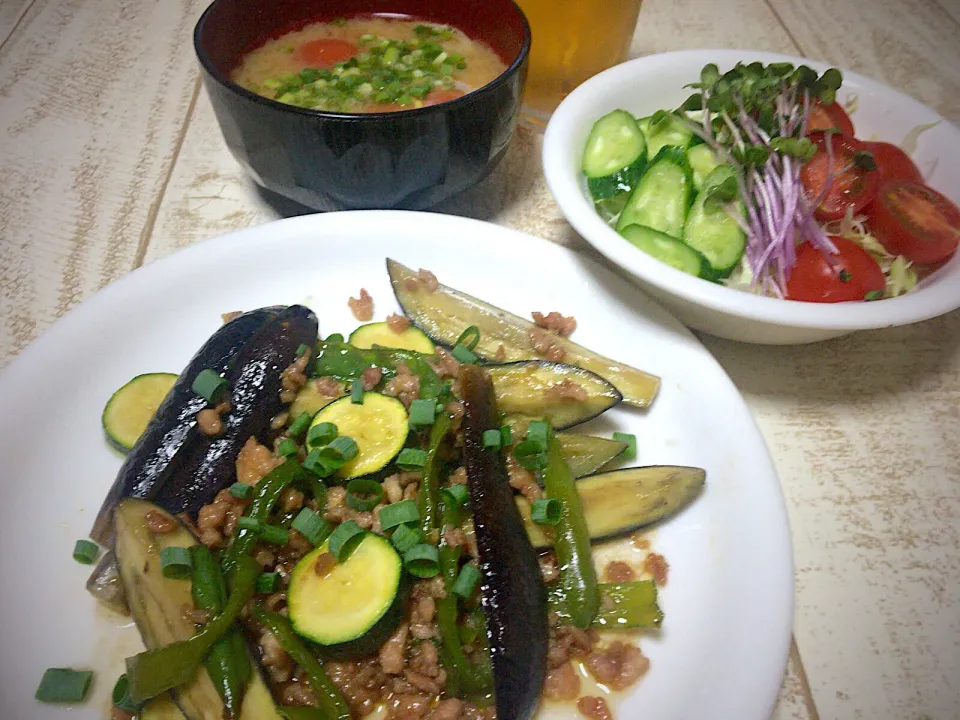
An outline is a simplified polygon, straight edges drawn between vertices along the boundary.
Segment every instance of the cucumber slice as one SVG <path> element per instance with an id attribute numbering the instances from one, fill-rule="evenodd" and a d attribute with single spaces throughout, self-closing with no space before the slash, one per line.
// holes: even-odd
<path id="1" fill-rule="evenodd" d="M 359 326 L 349 337 L 348 343 L 359 349 L 370 349 L 376 346 L 410 350 L 431 355 L 435 352 L 435 345 L 421 330 L 412 325 L 402 332 L 398 333 L 391 329 L 386 322 L 377 322 Z"/>
<path id="2" fill-rule="evenodd" d="M 582 162 L 583 170 L 588 179 L 588 187 L 593 197 L 599 200 L 630 191 L 642 174 L 646 164 L 646 141 L 633 116 L 624 110 L 616 110 L 601 118 L 595 123 L 587 139 Z"/>
<path id="3" fill-rule="evenodd" d="M 709 267 L 702 255 L 692 248 L 670 236 L 647 227 L 636 225 L 631 225 L 619 231 L 621 235 L 635 246 L 657 259 L 679 270 L 695 276 L 701 276 L 709 271 Z"/>
<path id="4" fill-rule="evenodd" d="M 387 538 L 368 532 L 345 561 L 335 563 L 328 571 L 318 573 L 317 562 L 328 562 L 331 558 L 320 558 L 330 552 L 326 543 L 303 557 L 294 568 L 287 591 L 289 617 L 297 633 L 321 645 L 330 646 L 353 642 L 361 638 L 384 642 L 399 622 L 402 614 L 388 612 L 401 601 L 402 560 Z"/>
<path id="5" fill-rule="evenodd" d="M 692 184 L 690 171 L 684 151 L 674 147 L 665 147 L 651 163 L 627 201 L 618 221 L 617 230 L 633 225 L 641 225 L 680 239 L 691 202 Z"/>
<path id="6" fill-rule="evenodd" d="M 699 192 L 702 188 L 706 177 L 717 167 L 721 164 L 714 151 L 707 144 L 697 144 L 687 150 L 687 157 L 692 173 L 693 186 Z"/>
<path id="7" fill-rule="evenodd" d="M 697 251 L 704 257 L 710 268 L 709 279 L 720 279 L 729 276 L 740 260 L 745 250 L 746 236 L 741 227 L 722 205 L 708 201 L 710 188 L 717 186 L 729 178 L 736 178 L 736 170 L 728 165 L 719 165 L 707 175 L 704 181 L 704 187 L 695 201 L 684 228 L 684 242 Z M 742 214 L 743 210 L 743 203 L 737 203 Z"/>
<path id="8" fill-rule="evenodd" d="M 136 376 L 113 394 L 104 408 L 101 419 L 103 428 L 110 442 L 123 452 L 131 450 L 155 414 L 159 406 L 176 382 L 178 375 L 169 373 L 150 373 Z"/>
<path id="9" fill-rule="evenodd" d="M 664 147 L 672 146 L 683 149 L 689 146 L 694 136 L 691 130 L 683 124 L 681 120 L 671 113 L 666 113 L 653 122 L 654 115 L 638 119 L 637 124 L 646 138 L 648 160 L 656 157 Z"/>
<path id="10" fill-rule="evenodd" d="M 398 399 L 374 392 L 364 392 L 362 404 L 357 404 L 348 396 L 335 401 L 323 408 L 315 415 L 311 427 L 327 421 L 336 425 L 339 435 L 351 437 L 358 445 L 358 454 L 338 471 L 338 477 L 352 478 L 373 473 L 385 467 L 402 449 L 407 437 L 409 427 L 407 410 Z"/>

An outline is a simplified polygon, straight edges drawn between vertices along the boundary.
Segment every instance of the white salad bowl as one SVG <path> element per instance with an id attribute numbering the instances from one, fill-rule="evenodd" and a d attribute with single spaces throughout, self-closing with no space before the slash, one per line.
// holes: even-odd
<path id="1" fill-rule="evenodd" d="M 805 63 L 821 72 L 830 66 L 810 60 L 770 53 L 738 50 L 691 50 L 649 56 L 623 63 L 595 76 L 574 90 L 555 111 L 544 134 L 543 161 L 547 183 L 564 215 L 578 233 L 689 327 L 728 339 L 761 344 L 795 344 L 815 342 L 861 330 L 898 326 L 930 319 L 960 307 L 960 254 L 956 255 L 906 295 L 877 301 L 825 304 L 790 301 L 757 295 L 693 277 L 666 265 L 630 244 L 604 222 L 594 209 L 581 172 L 581 156 L 593 122 L 618 107 L 640 116 L 679 106 L 692 91 L 683 85 L 698 81 L 702 66 L 715 62 L 723 72 L 741 61 Z M 960 129 L 909 96 L 854 73 L 843 71 L 843 84 L 837 98 L 846 104 L 854 94 L 856 108 L 851 115 L 858 139 L 881 140 L 899 144 L 910 153 L 929 185 L 960 205 Z"/>

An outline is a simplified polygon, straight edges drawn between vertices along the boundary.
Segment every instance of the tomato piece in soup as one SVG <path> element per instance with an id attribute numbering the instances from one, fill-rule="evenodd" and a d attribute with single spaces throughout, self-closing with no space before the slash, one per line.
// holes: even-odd
<path id="1" fill-rule="evenodd" d="M 310 41 L 299 46 L 296 51 L 298 59 L 307 64 L 309 68 L 328 69 L 359 54 L 360 50 L 355 44 L 344 40 L 333 38 L 322 38 Z"/>

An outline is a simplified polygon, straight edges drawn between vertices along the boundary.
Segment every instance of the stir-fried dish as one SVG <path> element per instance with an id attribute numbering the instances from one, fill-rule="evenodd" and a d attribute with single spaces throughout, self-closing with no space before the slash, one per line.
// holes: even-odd
<path id="1" fill-rule="evenodd" d="M 180 374 L 139 375 L 115 393 L 102 414 L 107 438 L 129 453 L 87 539 L 77 542 L 76 559 L 92 564 L 106 547 L 87 587 L 101 602 L 132 614 L 147 650 L 130 658 L 113 692 L 113 718 L 346 719 L 382 712 L 390 719 L 529 718 L 544 701 L 571 701 L 588 718 L 612 717 L 606 694 L 632 687 L 650 665 L 631 631 L 661 626 L 656 587 L 666 582 L 668 564 L 637 531 L 676 513 L 698 495 L 706 476 L 699 468 L 656 466 L 601 470 L 615 459 L 636 457 L 635 437 L 617 432 L 612 439 L 567 431 L 621 402 L 644 407 L 657 395 L 658 378 L 594 353 L 567 339 L 577 321 L 554 313 L 535 313 L 531 323 L 439 283 L 433 275 L 388 261 L 391 281 L 404 314 L 361 325 L 349 336 L 318 337 L 317 317 L 302 305 L 231 314 Z M 64 668 L 49 670 L 36 696 L 43 701 L 78 701 L 86 695 L 90 675 Z M 629 536 L 642 563 L 616 560 L 597 568 L 591 545 Z M 372 299 L 365 291 L 349 303 L 357 318 L 372 319 Z"/>

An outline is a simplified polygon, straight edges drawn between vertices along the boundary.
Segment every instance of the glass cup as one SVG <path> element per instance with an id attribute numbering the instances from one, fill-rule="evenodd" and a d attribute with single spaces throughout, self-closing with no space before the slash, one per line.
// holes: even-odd
<path id="1" fill-rule="evenodd" d="M 542 131 L 555 108 L 575 87 L 594 75 L 624 60 L 627 54 L 636 26 L 641 0 L 603 0 L 599 2 L 584 0 L 515 0 L 527 17 L 532 30 L 532 45 L 520 119 L 522 124 Z"/>

